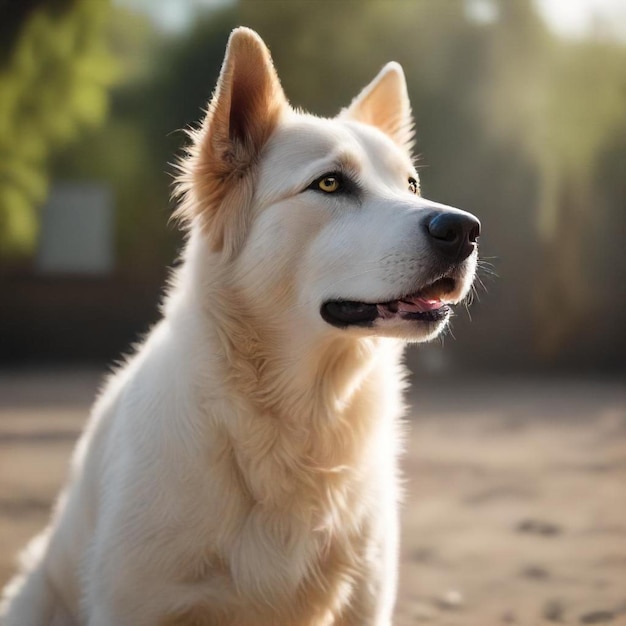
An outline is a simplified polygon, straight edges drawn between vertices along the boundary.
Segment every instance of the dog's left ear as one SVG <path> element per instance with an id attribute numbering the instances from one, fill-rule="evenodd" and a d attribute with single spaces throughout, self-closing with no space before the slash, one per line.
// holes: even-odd
<path id="1" fill-rule="evenodd" d="M 347 108 L 341 112 L 340 117 L 346 119 L 350 119 L 375 126 L 393 139 L 396 144 L 411 153 L 414 135 L 414 125 L 405 77 L 402 67 L 397 62 L 391 62 L 386 64 L 370 84 L 366 86 Z"/>

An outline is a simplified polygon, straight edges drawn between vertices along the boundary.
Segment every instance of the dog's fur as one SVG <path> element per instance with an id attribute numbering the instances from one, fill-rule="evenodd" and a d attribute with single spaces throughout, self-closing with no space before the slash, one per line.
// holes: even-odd
<path id="1" fill-rule="evenodd" d="M 186 624 L 231 626 L 390 625 L 396 588 L 398 517 L 397 461 L 404 372 L 399 363 L 405 342 L 429 340 L 444 328 L 448 319 L 427 323 L 392 318 L 340 329 L 320 316 L 320 306 L 329 299 L 386 302 L 414 292 L 443 275 L 454 277 L 445 302 L 457 302 L 467 294 L 475 271 L 477 253 L 444 269 L 421 226 L 425 213 L 456 210 L 431 203 L 410 191 L 408 178 L 418 179 L 410 155 L 412 118 L 401 66 L 391 62 L 337 119 L 322 119 L 290 109 L 262 40 L 243 27 L 232 34 L 216 91 L 206 116 L 180 166 L 178 214 L 189 230 L 183 265 L 175 273 L 164 306 L 164 315 L 132 358 L 108 380 L 75 453 L 70 482 L 57 505 L 50 528 L 32 543 L 24 558 L 23 573 L 6 588 L 1 614 L 3 626 L 144 626 Z M 354 187 L 350 193 L 330 194 L 310 186 L 325 173 L 341 171 Z"/>

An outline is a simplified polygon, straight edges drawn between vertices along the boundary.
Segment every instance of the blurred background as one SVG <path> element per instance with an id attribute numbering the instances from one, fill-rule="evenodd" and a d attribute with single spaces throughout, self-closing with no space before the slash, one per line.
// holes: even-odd
<path id="1" fill-rule="evenodd" d="M 626 303 L 626 2 L 620 0 L 374 0 L 360 1 L 184 0 L 28 0 L 3 3 L 0 25 L 0 360 L 5 364 L 65 360 L 111 361 L 154 320 L 167 266 L 174 260 L 182 238 L 169 220 L 172 163 L 185 141 L 182 130 L 198 120 L 213 90 L 230 30 L 239 23 L 255 28 L 267 42 L 291 103 L 322 115 L 334 115 L 390 60 L 400 61 L 406 72 L 416 120 L 418 152 L 424 196 L 474 212 L 484 223 L 480 252 L 487 263 L 470 316 L 461 309 L 445 346 L 431 345 L 413 364 L 430 371 L 476 368 L 501 371 L 571 371 L 589 373 L 623 370 L 626 341 L 622 312 Z"/>
<path id="2" fill-rule="evenodd" d="M 322 115 L 335 115 L 391 59 L 405 68 L 415 117 L 422 188 L 425 197 L 474 212 L 482 221 L 480 282 L 469 312 L 460 307 L 446 340 L 410 350 L 408 361 L 417 376 L 415 403 L 424 409 L 412 426 L 406 467 L 416 508 L 405 511 L 400 623 L 434 620 L 449 624 L 473 624 L 626 621 L 626 397 L 623 384 L 626 348 L 626 0 L 101 0 L 0 0 L 0 585 L 12 571 L 11 558 L 18 547 L 43 524 L 101 375 L 156 319 L 167 273 L 182 246 L 182 236 L 170 222 L 173 162 L 186 140 L 182 130 L 197 122 L 213 91 L 230 29 L 244 24 L 257 30 L 269 46 L 291 104 Z"/>

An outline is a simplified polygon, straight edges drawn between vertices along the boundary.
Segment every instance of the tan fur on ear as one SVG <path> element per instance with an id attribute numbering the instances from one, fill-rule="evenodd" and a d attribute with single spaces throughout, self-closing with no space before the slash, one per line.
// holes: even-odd
<path id="1" fill-rule="evenodd" d="M 397 62 L 391 62 L 386 64 L 370 84 L 364 88 L 348 107 L 341 112 L 340 117 L 357 121 L 375 126 L 389 136 L 401 147 L 411 153 L 414 135 L 414 125 L 405 77 L 402 67 Z"/>
<path id="2" fill-rule="evenodd" d="M 255 166 L 261 151 L 288 105 L 268 50 L 261 38 L 252 30 L 242 27 L 234 30 L 230 37 L 216 89 L 200 129 L 189 132 L 191 143 L 179 164 L 175 195 L 183 199 L 173 216 L 187 222 L 198 219 L 215 250 L 224 250 L 228 256 L 234 255 L 245 237 L 249 218 L 248 208 L 253 196 Z"/>

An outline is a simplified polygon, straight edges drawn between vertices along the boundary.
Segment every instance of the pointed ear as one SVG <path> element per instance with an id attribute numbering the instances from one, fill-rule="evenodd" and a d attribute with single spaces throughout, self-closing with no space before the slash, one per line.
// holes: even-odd
<path id="1" fill-rule="evenodd" d="M 401 147 L 411 152 L 414 134 L 414 122 L 412 116 L 405 76 L 401 66 L 394 61 L 386 64 L 370 84 L 366 86 L 347 108 L 341 112 L 340 117 L 357 121 L 375 126 L 389 136 Z"/>
<path id="2" fill-rule="evenodd" d="M 184 197 L 175 215 L 187 221 L 197 217 L 216 250 L 228 247 L 231 254 L 246 235 L 248 212 L 247 207 L 252 198 L 254 169 L 260 153 L 282 116 L 289 106 L 272 63 L 269 51 L 259 36 L 252 30 L 241 27 L 234 30 L 229 39 L 217 86 L 200 129 L 190 133 L 191 145 L 180 164 L 176 194 Z"/>
<path id="3" fill-rule="evenodd" d="M 269 50 L 257 33 L 247 28 L 241 27 L 234 30 L 229 39 L 225 57 L 215 93 L 212 99 L 204 126 L 209 126 L 208 133 L 211 145 L 206 147 L 218 152 L 235 148 L 244 152 L 241 157 L 255 157 L 264 145 L 283 111 L 288 104 L 272 62 Z"/>

